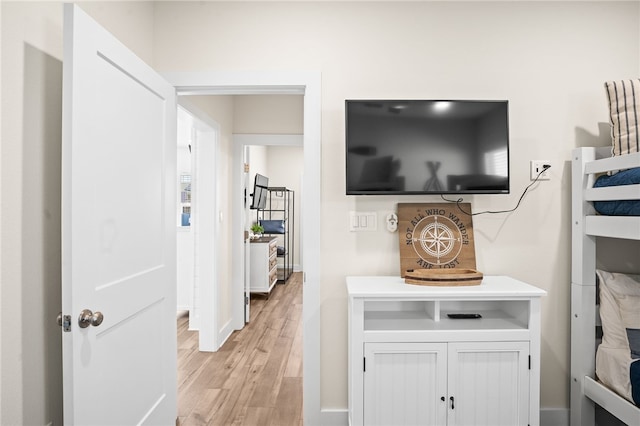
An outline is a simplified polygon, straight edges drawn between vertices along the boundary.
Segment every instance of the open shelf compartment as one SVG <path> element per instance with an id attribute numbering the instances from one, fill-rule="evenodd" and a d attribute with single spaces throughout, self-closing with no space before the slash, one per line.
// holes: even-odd
<path id="1" fill-rule="evenodd" d="M 426 301 L 366 301 L 364 305 L 364 331 L 441 330 L 471 329 L 478 330 L 527 330 L 529 325 L 529 302 L 524 300 L 472 301 L 459 300 L 455 301 L 434 300 Z M 472 319 L 451 319 L 447 315 L 451 313 L 475 313 L 480 314 L 482 318 Z"/>

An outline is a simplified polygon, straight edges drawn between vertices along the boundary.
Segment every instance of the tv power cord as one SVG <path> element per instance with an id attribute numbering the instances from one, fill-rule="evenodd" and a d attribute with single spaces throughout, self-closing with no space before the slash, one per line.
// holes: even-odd
<path id="1" fill-rule="evenodd" d="M 473 213 L 468 212 L 463 209 L 460 204 L 464 201 L 463 198 L 459 198 L 456 200 L 451 200 L 446 198 L 441 193 L 441 198 L 445 201 L 455 203 L 460 211 L 469 216 L 474 216 L 484 214 L 494 214 L 509 213 L 515 211 L 519 206 L 522 200 L 527 192 L 535 183 L 539 181 L 540 176 L 546 171 L 552 167 L 548 164 L 544 164 L 542 169 L 531 183 L 525 188 L 520 197 L 515 207 L 511 209 L 506 210 L 492 211 L 485 211 Z"/>

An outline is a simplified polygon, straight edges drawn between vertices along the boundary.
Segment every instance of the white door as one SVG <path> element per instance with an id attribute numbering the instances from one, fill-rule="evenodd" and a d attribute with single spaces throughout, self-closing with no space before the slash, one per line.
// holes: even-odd
<path id="1" fill-rule="evenodd" d="M 446 424 L 447 403 L 445 399 L 447 388 L 447 343 L 365 343 L 364 348 L 365 361 L 364 376 L 364 424 L 386 426 L 390 425 L 399 426 L 433 426 Z"/>
<path id="2" fill-rule="evenodd" d="M 448 425 L 501 426 L 525 426 L 529 424 L 529 371 L 528 366 L 529 342 L 460 342 L 449 344 L 449 382 L 448 386 L 449 396 L 449 408 Z"/>
<path id="3" fill-rule="evenodd" d="M 176 315 L 175 195 L 176 117 L 175 90 L 152 70 L 76 6 L 67 4 L 64 9 L 63 178 L 63 312 L 71 330 L 63 333 L 64 424 L 176 424 Z M 88 327 L 80 328 L 79 317 L 83 309 L 105 315 L 101 324 L 87 316 Z"/>

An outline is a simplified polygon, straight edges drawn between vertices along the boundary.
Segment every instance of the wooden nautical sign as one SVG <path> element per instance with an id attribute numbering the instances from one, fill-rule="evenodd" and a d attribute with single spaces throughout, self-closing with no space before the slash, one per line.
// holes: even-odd
<path id="1" fill-rule="evenodd" d="M 421 269 L 476 269 L 475 251 L 472 220 L 470 203 L 398 203 L 398 229 L 400 248 L 400 256 L 401 276 L 405 277 L 406 271 Z"/>

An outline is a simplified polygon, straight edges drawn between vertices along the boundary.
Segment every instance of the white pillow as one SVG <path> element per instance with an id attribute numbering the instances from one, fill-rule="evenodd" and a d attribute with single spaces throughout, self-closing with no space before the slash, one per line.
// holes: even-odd
<path id="1" fill-rule="evenodd" d="M 634 275 L 618 273 L 612 273 L 600 270 L 596 270 L 600 285 L 600 314 L 603 331 L 602 345 L 612 348 L 620 348 L 629 349 L 629 345 L 626 331 L 623 323 L 621 311 L 621 299 L 628 296 L 640 297 L 640 275 Z"/>
<path id="2" fill-rule="evenodd" d="M 640 79 L 629 79 L 625 80 L 609 81 L 605 82 L 605 87 L 607 94 L 609 106 L 612 143 L 612 155 L 616 156 L 640 151 L 640 131 L 639 127 L 640 113 Z"/>

